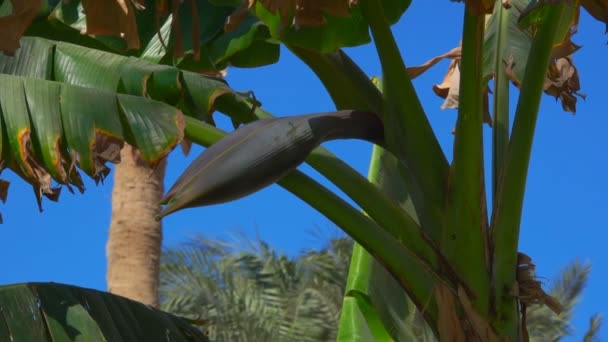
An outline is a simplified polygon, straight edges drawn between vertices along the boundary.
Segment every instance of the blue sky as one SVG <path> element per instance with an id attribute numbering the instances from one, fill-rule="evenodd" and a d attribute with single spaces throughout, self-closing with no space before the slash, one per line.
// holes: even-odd
<path id="1" fill-rule="evenodd" d="M 577 116 L 563 112 L 559 103 L 546 95 L 543 99 L 531 161 L 521 231 L 520 250 L 531 256 L 537 265 L 537 274 L 549 284 L 560 269 L 576 258 L 591 262 L 593 268 L 588 286 L 576 311 L 574 336 L 565 341 L 580 341 L 590 316 L 596 312 L 608 313 L 608 298 L 603 291 L 608 279 L 608 249 L 604 246 L 608 240 L 608 224 L 606 220 L 608 185 L 608 153 L 607 114 L 605 79 L 608 75 L 605 63 L 608 51 L 605 27 L 583 12 L 579 32 L 573 40 L 584 47 L 574 56 L 581 78 L 582 92 L 587 94 L 587 101 L 579 101 Z M 34 281 L 54 281 L 105 290 L 105 249 L 110 218 L 111 180 L 98 187 L 89 181 L 85 195 L 71 195 L 65 190 L 59 203 L 44 202 L 44 213 L 39 215 L 31 187 L 7 171 L 2 176 L 12 182 L 8 202 L 0 208 L 5 222 L 0 228 L 0 258 L 3 262 L 0 284 Z M 279 250 L 293 255 L 303 248 L 318 246 L 319 240 L 310 233 L 319 229 L 331 236 L 336 230 L 328 220 L 278 186 L 274 185 L 247 198 L 223 205 L 180 211 L 164 220 L 164 245 L 173 245 L 200 234 L 210 237 L 227 237 L 237 229 L 253 236 L 257 233 Z M 276 115 L 289 115 L 330 110 L 334 108 L 320 83 L 303 64 L 284 50 L 279 64 L 257 69 L 229 69 L 228 80 L 236 90 L 253 90 L 265 108 Z M 419 64 L 456 46 L 460 39 L 463 5 L 445 1 L 413 1 L 412 7 L 393 29 L 407 65 Z M 452 131 L 457 111 L 439 109 L 442 101 L 434 95 L 430 86 L 440 82 L 448 62 L 443 62 L 426 74 L 416 79 L 415 83 L 434 129 L 447 156 L 451 157 Z M 371 147 L 367 142 L 341 141 L 325 145 L 365 175 Z M 370 76 L 380 75 L 380 67 L 372 45 L 346 50 Z M 169 187 L 201 149 L 196 147 L 186 159 L 178 149 L 170 157 L 166 183 Z M 302 170 L 325 182 L 308 167 L 302 165 Z M 608 340 L 608 328 L 600 335 Z M 486 149 L 490 146 L 490 140 L 486 139 Z M 219 120 L 226 127 L 229 121 Z"/>

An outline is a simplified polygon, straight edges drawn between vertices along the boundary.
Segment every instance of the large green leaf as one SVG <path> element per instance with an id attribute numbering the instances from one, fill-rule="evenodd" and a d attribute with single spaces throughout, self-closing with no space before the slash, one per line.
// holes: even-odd
<path id="1" fill-rule="evenodd" d="M 179 110 L 164 103 L 145 98 L 26 77 L 0 74 L 0 82 L 3 90 L 0 94 L 0 118 L 4 128 L 2 140 L 4 166 L 10 168 L 31 183 L 39 196 L 43 194 L 55 200 L 59 190 L 52 189 L 51 176 L 60 184 L 74 185 L 83 191 L 83 185 L 72 166 L 77 165 L 91 177 L 97 181 L 103 180 L 109 171 L 105 162 L 119 162 L 119 153 L 124 140 L 139 148 L 142 158 L 150 164 L 155 164 L 171 150 L 183 137 L 183 117 Z"/>
<path id="2" fill-rule="evenodd" d="M 333 52 L 342 47 L 348 47 L 362 45 L 370 42 L 370 37 L 368 31 L 368 24 L 361 12 L 360 6 L 355 6 L 350 9 L 350 15 L 346 17 L 339 17 L 325 14 L 326 23 L 321 26 L 308 26 L 298 27 L 291 25 L 285 27 L 284 22 L 293 23 L 293 15 L 287 18 L 281 18 L 278 11 L 269 11 L 259 0 L 253 9 L 256 16 L 262 20 L 270 29 L 272 36 L 290 45 L 316 50 L 320 52 Z M 385 17 L 391 23 L 396 23 L 410 5 L 411 0 L 382 0 Z M 294 6 L 297 2 L 288 2 Z M 296 8 L 292 8 L 290 12 L 294 12 Z"/>
<path id="3" fill-rule="evenodd" d="M 74 85 L 149 97 L 177 106 L 187 114 L 205 118 L 212 113 L 214 99 L 229 92 L 238 97 L 227 85 L 224 81 L 172 67 L 153 63 L 133 57 L 128 57 L 67 43 L 48 40 L 41 38 L 26 37 L 21 40 L 21 49 L 16 51 L 15 57 L 0 55 L 0 73 L 18 75 L 62 82 Z"/>
<path id="4" fill-rule="evenodd" d="M 0 287 L 0 319 L 4 323 L 0 325 L 0 340 L 5 341 L 158 341 L 209 341 L 203 333 L 180 318 L 126 298 L 99 291 L 68 285 L 52 283 L 28 283 Z"/>
<path id="5" fill-rule="evenodd" d="M 29 34 L 86 45 L 96 44 L 96 48 L 102 45 L 101 49 L 124 54 L 137 54 L 151 61 L 177 65 L 183 69 L 202 71 L 219 71 L 230 65 L 234 66 L 251 67 L 275 63 L 279 56 L 279 45 L 267 41 L 270 36 L 267 28 L 251 15 L 234 32 L 224 32 L 225 19 L 234 11 L 235 6 L 216 5 L 206 0 L 198 0 L 191 2 L 181 2 L 175 15 L 159 15 L 157 23 L 157 2 L 153 1 L 146 2 L 146 8 L 135 12 L 139 36 L 143 47 L 137 51 L 126 52 L 126 42 L 119 37 L 103 36 L 85 36 L 72 34 L 86 29 L 86 17 L 80 0 L 60 2 L 47 19 L 41 19 L 35 22 Z M 176 47 L 183 52 L 183 56 L 175 51 Z M 191 8 L 192 2 L 196 8 Z"/>
<path id="6" fill-rule="evenodd" d="M 51 177 L 61 184 L 73 185 L 84 191 L 81 179 L 73 166 L 77 165 L 95 180 L 103 180 L 109 170 L 104 165 L 106 161 L 116 162 L 123 139 L 139 148 L 144 159 L 153 164 L 166 155 L 182 137 L 181 112 L 210 120 L 215 99 L 229 93 L 231 101 L 247 101 L 234 92 L 222 81 L 172 67 L 151 63 L 132 57 L 128 57 L 66 43 L 50 41 L 42 38 L 25 37 L 21 41 L 21 47 L 13 57 L 0 55 L 0 73 L 4 90 L 0 95 L 5 136 L 2 141 L 5 151 L 3 156 L 4 164 L 34 185 L 38 193 L 56 200 L 59 190 L 53 187 Z M 153 101 L 148 96 L 165 103 Z"/>
<path id="7" fill-rule="evenodd" d="M 66 43 L 50 41 L 40 38 L 26 37 L 21 40 L 22 48 L 16 51 L 15 57 L 0 55 L 0 74 L 18 75 L 23 77 L 6 76 L 3 80 L 6 90 L 0 96 L 6 135 L 3 142 L 6 147 L 3 158 L 5 167 L 9 167 L 35 187 L 39 203 L 42 194 L 56 201 L 60 189 L 52 184 L 52 178 L 60 184 L 75 185 L 80 191 L 84 190 L 81 178 L 72 166 L 77 165 L 97 181 L 104 179 L 110 170 L 103 164 L 107 161 L 117 162 L 123 139 L 139 148 L 144 159 L 153 164 L 168 153 L 182 137 L 181 112 L 211 121 L 211 115 L 215 99 L 229 93 L 231 101 L 247 101 L 232 90 L 222 81 L 171 67 Z M 150 97 L 178 107 L 177 108 L 144 98 Z M 6 196 L 6 183 L 2 182 L 1 196 Z M 61 82 L 44 82 L 40 80 L 52 80 Z M 120 93 L 136 95 L 127 96 Z"/>

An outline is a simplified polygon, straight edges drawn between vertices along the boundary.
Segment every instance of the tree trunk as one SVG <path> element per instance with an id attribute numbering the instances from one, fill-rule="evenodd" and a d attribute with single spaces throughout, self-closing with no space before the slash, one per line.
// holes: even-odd
<path id="1" fill-rule="evenodd" d="M 159 203 L 164 191 L 163 182 L 166 165 L 164 159 L 156 168 L 152 169 L 141 160 L 136 150 L 127 144 L 121 152 L 121 163 L 116 165 L 112 198 L 112 214 L 107 251 L 107 281 L 108 291 L 158 308 L 159 264 L 160 260 L 162 236 L 162 224 L 154 218 L 160 211 Z"/>

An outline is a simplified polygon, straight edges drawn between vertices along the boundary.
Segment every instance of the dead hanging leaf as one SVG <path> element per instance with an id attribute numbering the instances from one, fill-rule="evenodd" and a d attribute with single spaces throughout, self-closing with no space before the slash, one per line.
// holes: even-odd
<path id="1" fill-rule="evenodd" d="M 580 88 L 580 84 L 578 72 L 574 65 L 572 56 L 568 56 L 551 61 L 547 75 L 543 84 L 543 89 L 545 93 L 561 100 L 562 108 L 567 112 L 576 113 L 576 109 L 577 97 L 583 98 L 587 97 L 583 94 L 579 93 Z M 514 64 L 512 57 L 505 64 L 505 73 L 515 85 L 520 89 L 521 83 L 515 75 L 513 70 Z"/>
<path id="2" fill-rule="evenodd" d="M 475 310 L 466 292 L 463 287 L 459 286 L 458 291 L 458 297 L 468 322 L 470 323 L 472 331 L 476 336 L 479 341 L 488 342 L 499 342 L 500 340 L 490 325 L 488 321 Z"/>
<path id="3" fill-rule="evenodd" d="M 120 152 L 124 145 L 124 141 L 120 138 L 114 137 L 100 130 L 95 129 L 95 140 L 91 148 L 92 150 L 92 156 L 95 169 L 93 177 L 96 183 L 103 182 L 105 178 L 111 170 L 106 166 L 106 162 L 110 162 L 116 164 L 121 161 Z"/>
<path id="4" fill-rule="evenodd" d="M 349 11 L 351 5 L 351 1 L 347 0 L 296 0 L 295 14 L 294 21 L 294 25 L 296 28 L 308 26 L 321 26 L 326 23 L 325 14 L 329 14 L 334 16 L 345 17 L 349 16 L 350 12 Z"/>
<path id="5" fill-rule="evenodd" d="M 10 185 L 10 182 L 6 181 L 7 180 L 0 179 L 0 201 L 1 199 L 2 203 L 5 203 L 7 198 L 8 193 L 8 189 Z"/>
<path id="6" fill-rule="evenodd" d="M 561 304 L 554 298 L 550 296 L 542 289 L 540 281 L 536 280 L 534 273 L 535 267 L 530 257 L 523 253 L 518 253 L 518 262 L 516 278 L 517 284 L 514 295 L 516 296 L 521 303 L 527 306 L 534 304 L 546 305 L 553 312 L 558 315 L 563 311 Z"/>
<path id="7" fill-rule="evenodd" d="M 171 32 L 173 33 L 174 41 L 173 39 L 174 47 L 174 56 L 179 58 L 184 56 L 184 52 L 183 43 L 181 37 L 181 31 L 179 23 L 180 20 L 179 15 L 179 11 L 180 1 L 173 1 L 171 5 L 172 5 L 171 10 L 172 17 L 171 28 Z"/>
<path id="8" fill-rule="evenodd" d="M 128 49 L 140 49 L 140 42 L 136 22 L 135 11 L 133 3 L 137 3 L 139 8 L 143 7 L 143 0 L 112 0 L 108 1 L 96 0 L 82 0 L 82 4 L 86 15 L 87 27 L 86 33 L 92 35 L 104 35 L 121 37 L 126 40 Z"/>
<path id="9" fill-rule="evenodd" d="M 438 317 L 437 328 L 439 336 L 439 340 L 444 341 L 465 342 L 501 342 L 501 340 L 496 334 L 489 323 L 485 318 L 475 311 L 466 290 L 461 286 L 459 286 L 456 294 L 444 285 L 436 287 L 434 292 L 438 308 Z"/>
<path id="10" fill-rule="evenodd" d="M 471 9 L 473 14 L 481 15 L 482 14 L 487 14 L 492 13 L 494 6 L 495 0 L 464 0 L 467 6 Z M 453 2 L 463 2 L 463 0 L 450 0 Z M 508 0 L 503 0 L 503 6 L 506 1 L 508 6 Z"/>
<path id="11" fill-rule="evenodd" d="M 412 79 L 414 79 L 422 74 L 442 60 L 448 58 L 455 59 L 459 59 L 461 56 L 461 47 L 459 46 L 441 55 L 435 57 L 429 60 L 420 66 L 410 67 L 407 68 L 408 76 Z"/>
<path id="12" fill-rule="evenodd" d="M 31 183 L 33 187 L 40 213 L 43 211 L 42 204 L 42 195 L 53 201 L 57 201 L 61 190 L 61 188 L 55 187 L 52 186 L 52 177 L 36 159 L 34 155 L 30 134 L 32 132 L 28 129 L 19 134 L 18 145 L 20 163 L 13 159 L 10 163 L 14 165 L 10 168 L 21 177 Z"/>
<path id="13" fill-rule="evenodd" d="M 587 12 L 597 20 L 606 23 L 606 33 L 608 33 L 608 0 L 580 0 L 580 3 Z"/>
<path id="14" fill-rule="evenodd" d="M 224 31 L 229 32 L 234 31 L 247 16 L 250 10 L 255 4 L 257 0 L 245 0 L 231 15 L 227 17 L 224 27 Z"/>
<path id="15" fill-rule="evenodd" d="M 439 340 L 443 341 L 462 342 L 468 341 L 466 340 L 464 331 L 459 318 L 454 297 L 447 287 L 443 285 L 438 285 L 434 292 L 438 308 L 437 331 L 438 329 Z"/>
<path id="16" fill-rule="evenodd" d="M 357 0 L 246 0 L 229 18 L 226 23 L 228 29 L 232 29 L 236 28 L 246 15 L 245 9 L 251 8 L 258 1 L 269 11 L 274 14 L 278 13 L 281 20 L 281 28 L 293 26 L 297 28 L 309 26 L 321 26 L 326 24 L 326 20 L 325 15 L 341 17 L 346 17 L 350 15 L 350 8 L 357 4 Z"/>
<path id="17" fill-rule="evenodd" d="M 520 303 L 521 314 L 520 327 L 522 340 L 525 342 L 529 341 L 529 334 L 527 328 L 527 307 L 533 304 L 545 305 L 558 316 L 563 310 L 561 304 L 554 298 L 545 293 L 541 287 L 541 283 L 536 280 L 534 273 L 535 266 L 530 257 L 522 253 L 518 253 L 518 263 L 516 277 L 516 282 L 512 290 L 512 294 L 517 297 Z"/>
<path id="18" fill-rule="evenodd" d="M 563 109 L 568 112 L 576 113 L 576 109 L 577 97 L 585 98 L 585 95 L 578 92 L 580 89 L 580 85 L 578 72 L 573 63 L 572 56 L 568 56 L 559 59 L 550 65 L 543 87 L 546 93 L 560 99 L 561 100 Z"/>
<path id="19" fill-rule="evenodd" d="M 191 35 L 193 47 L 193 59 L 197 62 L 200 58 L 201 45 L 200 32 L 200 22 L 199 13 L 197 9 L 196 2 L 195 0 L 190 0 L 190 11 L 192 18 L 192 30 Z"/>
<path id="20" fill-rule="evenodd" d="M 441 109 L 452 108 L 458 108 L 459 104 L 459 90 L 460 76 L 459 59 L 456 58 L 451 61 L 445 76 L 441 84 L 433 86 L 433 90 L 436 94 L 438 96 L 445 99 L 444 103 L 442 104 Z"/>
<path id="21" fill-rule="evenodd" d="M 41 0 L 31 0 L 27 1 L 19 0 L 11 0 L 12 8 L 12 14 L 0 18 L 0 51 L 8 55 L 12 56 L 16 50 L 20 47 L 19 40 L 37 14 L 42 5 L 43 1 Z"/>
<path id="22" fill-rule="evenodd" d="M 422 65 L 408 68 L 408 74 L 412 80 L 413 79 L 419 76 L 444 59 L 452 59 L 445 76 L 441 84 L 432 86 L 435 94 L 445 100 L 441 107 L 442 111 L 448 108 L 454 109 L 458 108 L 459 104 L 460 65 L 459 65 L 461 57 L 461 47 L 459 46 L 443 54 L 435 57 L 429 60 Z M 492 122 L 489 112 L 489 102 L 488 98 L 489 88 L 486 88 L 484 95 L 484 122 L 491 126 Z"/>

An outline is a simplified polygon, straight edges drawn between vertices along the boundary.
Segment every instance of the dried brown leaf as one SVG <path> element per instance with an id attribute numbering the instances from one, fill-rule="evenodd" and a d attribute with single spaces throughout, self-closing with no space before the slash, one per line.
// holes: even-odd
<path id="1" fill-rule="evenodd" d="M 171 30 L 173 34 L 174 40 L 174 56 L 179 58 L 184 56 L 184 52 L 183 43 L 181 37 L 181 31 L 179 23 L 180 18 L 179 17 L 179 11 L 180 1 L 173 1 L 171 4 L 171 11 L 172 17 Z"/>
<path id="2" fill-rule="evenodd" d="M 464 0 L 467 6 L 471 9 L 472 13 L 477 15 L 484 14 L 488 14 L 492 13 L 495 1 L 493 0 Z M 463 2 L 463 0 L 450 0 L 453 2 Z M 503 6 L 506 1 L 508 5 L 508 0 L 503 0 Z"/>
<path id="3" fill-rule="evenodd" d="M 5 203 L 8 195 L 8 189 L 10 185 L 10 182 L 6 181 L 7 180 L 0 179 L 0 201 L 1 199 L 2 203 Z"/>
<path id="4" fill-rule="evenodd" d="M 572 56 L 569 56 L 555 60 L 552 60 L 543 85 L 543 90 L 548 94 L 560 99 L 561 100 L 564 111 L 576 113 L 576 109 L 577 97 L 586 98 L 584 94 L 579 93 L 580 87 L 578 72 L 574 65 Z M 512 58 L 505 62 L 505 73 L 514 84 L 519 88 L 521 84 L 514 74 L 513 68 L 514 64 Z"/>
<path id="5" fill-rule="evenodd" d="M 408 76 L 412 79 L 414 79 L 422 74 L 442 60 L 448 58 L 455 60 L 461 58 L 461 47 L 459 46 L 443 54 L 438 56 L 431 59 L 419 66 L 411 67 L 407 67 Z"/>
<path id="6" fill-rule="evenodd" d="M 472 331 L 475 334 L 479 341 L 490 342 L 499 342 L 500 340 L 490 325 L 488 321 L 475 310 L 467 294 L 463 287 L 458 287 L 458 297 L 468 322 L 470 323 Z"/>
<path id="7" fill-rule="evenodd" d="M 192 16 L 192 30 L 191 34 L 193 47 L 193 59 L 197 62 L 200 58 L 201 43 L 200 36 L 200 19 L 195 0 L 190 0 L 190 4 L 191 10 L 190 12 Z"/>
<path id="8" fill-rule="evenodd" d="M 433 91 L 440 97 L 445 99 L 444 103 L 442 104 L 441 109 L 452 108 L 458 108 L 459 102 L 459 92 L 460 76 L 459 59 L 453 59 L 450 63 L 447 71 L 441 84 L 433 86 Z"/>
<path id="9" fill-rule="evenodd" d="M 464 342 L 467 341 L 463 328 L 459 319 L 454 297 L 448 288 L 443 285 L 438 285 L 435 289 L 435 296 L 438 308 L 438 312 L 437 327 L 440 341 Z"/>
<path id="10" fill-rule="evenodd" d="M 522 305 L 527 306 L 534 304 L 540 304 L 545 305 L 556 314 L 560 314 L 563 310 L 561 304 L 554 298 L 550 296 L 542 289 L 540 281 L 536 280 L 534 273 L 535 266 L 530 257 L 522 253 L 518 253 L 517 282 L 514 292 Z"/>
<path id="11" fill-rule="evenodd" d="M 246 17 L 250 10 L 255 4 L 255 0 L 246 0 L 227 18 L 223 29 L 227 32 L 231 32 L 235 30 Z"/>
<path id="12" fill-rule="evenodd" d="M 573 63 L 572 56 L 569 56 L 557 59 L 554 63 L 551 64 L 543 86 L 545 92 L 561 100 L 563 109 L 568 112 L 575 113 L 576 109 L 577 97 L 585 98 L 585 95 L 578 92 L 580 89 L 580 83 L 577 69 Z"/>
<path id="13" fill-rule="evenodd" d="M 135 11 L 132 1 L 128 0 L 112 0 L 108 1 L 96 0 L 82 0 L 82 4 L 86 15 L 87 25 L 86 33 L 93 35 L 105 35 L 121 37 L 126 40 L 128 49 L 140 49 L 140 42 L 136 24 Z"/>
<path id="14" fill-rule="evenodd" d="M 516 282 L 513 287 L 512 293 L 519 299 L 521 313 L 520 328 L 521 340 L 525 342 L 529 341 L 529 333 L 527 327 L 527 309 L 530 305 L 535 304 L 545 305 L 556 314 L 559 315 L 563 309 L 560 303 L 554 298 L 545 293 L 541 287 L 541 283 L 536 280 L 534 273 L 535 266 L 530 257 L 523 253 L 518 253 L 518 264 L 516 278 Z"/>
<path id="15" fill-rule="evenodd" d="M 451 61 L 447 71 L 441 84 L 435 85 L 432 88 L 436 95 L 446 100 L 445 101 L 440 108 L 444 110 L 448 108 L 455 109 L 459 106 L 460 63 L 461 55 L 461 47 L 459 46 L 439 56 L 437 56 L 418 66 L 408 68 L 408 75 L 413 79 L 419 76 L 444 59 L 451 59 Z M 484 122 L 491 126 L 492 122 L 489 112 L 489 101 L 488 97 L 489 89 L 487 87 L 484 96 Z"/>
<path id="16" fill-rule="evenodd" d="M 257 0 L 267 9 L 274 14 L 278 12 L 281 19 L 281 28 L 292 26 L 298 27 L 313 26 L 321 26 L 326 24 L 326 20 L 325 15 L 329 15 L 341 17 L 345 17 L 350 15 L 350 8 L 358 2 L 354 0 Z M 249 8 L 253 5 L 248 4 Z"/>
<path id="17" fill-rule="evenodd" d="M 180 142 L 180 145 L 182 152 L 184 156 L 188 156 L 191 150 L 192 143 L 189 139 L 185 138 Z"/>
<path id="18" fill-rule="evenodd" d="M 587 12 L 593 16 L 596 20 L 604 22 L 606 25 L 606 31 L 608 34 L 608 0 L 580 0 L 580 3 Z"/>
<path id="19" fill-rule="evenodd" d="M 53 201 L 57 201 L 60 193 L 61 188 L 52 187 L 52 177 L 36 159 L 34 154 L 30 136 L 31 132 L 30 130 L 23 130 L 20 135 L 18 142 L 19 154 L 24 163 L 19 166 L 15 166 L 11 168 L 23 178 L 27 180 L 33 187 L 35 193 L 38 206 L 40 211 L 43 212 L 41 200 L 43 195 Z"/>
<path id="20" fill-rule="evenodd" d="M 43 2 L 42 0 L 31 0 L 27 1 L 19 0 L 11 0 L 12 8 L 12 14 L 4 17 L 0 17 L 0 51 L 12 56 L 15 50 L 19 48 L 19 40 L 37 14 Z"/>

